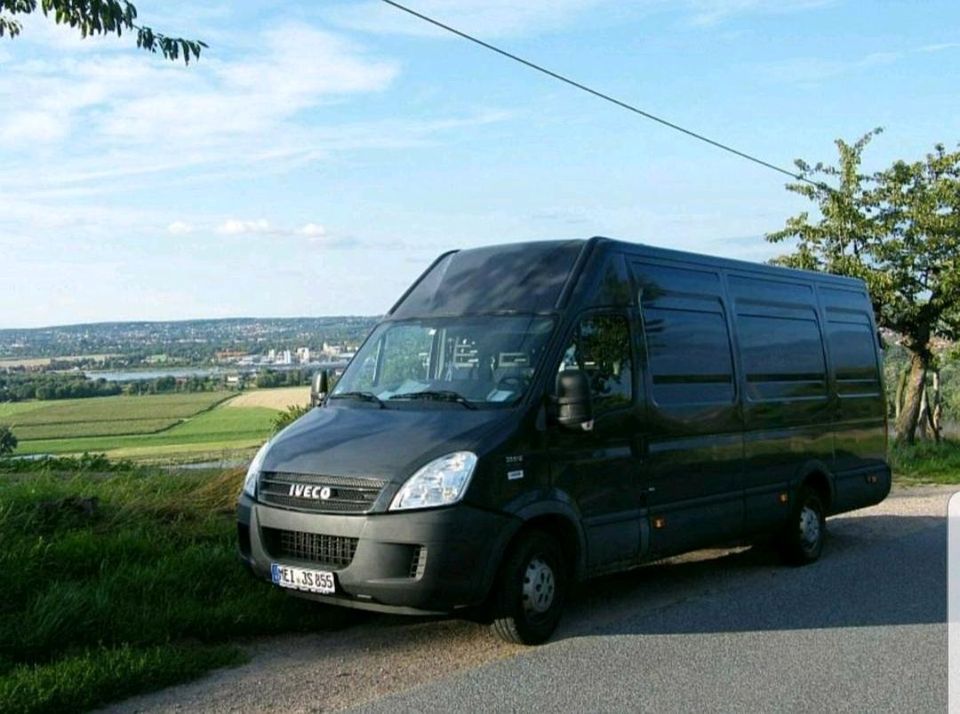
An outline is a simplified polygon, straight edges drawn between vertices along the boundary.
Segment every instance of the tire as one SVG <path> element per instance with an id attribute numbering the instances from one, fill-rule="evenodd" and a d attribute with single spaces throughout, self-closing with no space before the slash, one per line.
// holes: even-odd
<path id="1" fill-rule="evenodd" d="M 818 492 L 808 486 L 803 486 L 798 493 L 797 500 L 787 525 L 780 538 L 780 551 L 785 562 L 792 565 L 805 565 L 815 562 L 821 555 L 826 534 L 826 523 L 823 503 Z"/>
<path id="2" fill-rule="evenodd" d="M 493 615 L 492 628 L 496 635 L 507 642 L 529 645 L 541 644 L 553 634 L 561 617 L 567 588 L 567 575 L 563 554 L 555 541 L 542 531 L 533 530 L 522 534 L 510 550 L 501 567 L 492 597 Z"/>

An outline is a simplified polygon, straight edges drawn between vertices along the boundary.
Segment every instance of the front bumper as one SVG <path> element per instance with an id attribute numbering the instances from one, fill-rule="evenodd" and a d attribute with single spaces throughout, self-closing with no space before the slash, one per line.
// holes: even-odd
<path id="1" fill-rule="evenodd" d="M 290 590 L 291 594 L 300 595 L 323 602 L 357 608 L 400 613 L 446 613 L 483 602 L 490 588 L 508 541 L 519 526 L 519 519 L 461 504 L 450 507 L 420 511 L 347 515 L 316 514 L 275 508 L 261 504 L 243 494 L 238 505 L 238 539 L 241 558 L 259 578 L 270 579 L 272 562 L 335 572 L 336 595 L 317 595 Z M 309 548 L 298 548 L 294 555 L 277 540 L 281 533 L 326 535 L 319 561 Z M 299 544 L 313 535 L 298 535 L 287 537 Z M 321 562 L 333 551 L 337 563 Z"/>

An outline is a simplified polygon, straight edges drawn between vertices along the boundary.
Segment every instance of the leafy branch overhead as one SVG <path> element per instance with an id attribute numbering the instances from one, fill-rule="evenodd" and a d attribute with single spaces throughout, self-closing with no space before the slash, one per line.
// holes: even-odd
<path id="1" fill-rule="evenodd" d="M 121 37 L 124 31 L 137 33 L 137 46 L 150 52 L 162 54 L 166 59 L 177 61 L 182 58 L 187 65 L 191 59 L 199 59 L 202 48 L 208 47 L 203 41 L 169 37 L 137 22 L 137 8 L 125 0 L 0 0 L 0 36 L 17 37 L 23 29 L 19 17 L 40 11 L 47 17 L 52 17 L 57 24 L 65 24 L 78 29 L 82 37 L 115 34 Z"/>

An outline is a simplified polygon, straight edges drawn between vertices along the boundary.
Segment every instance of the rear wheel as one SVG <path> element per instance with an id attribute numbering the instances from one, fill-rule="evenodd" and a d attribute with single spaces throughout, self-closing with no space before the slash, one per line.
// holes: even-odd
<path id="1" fill-rule="evenodd" d="M 780 538 L 780 550 L 786 562 L 795 565 L 803 565 L 814 562 L 820 557 L 826 532 L 825 514 L 822 501 L 817 491 L 805 485 L 800 490 L 787 527 Z"/>
<path id="2" fill-rule="evenodd" d="M 509 642 L 532 645 L 546 641 L 554 631 L 560 619 L 565 598 L 567 578 L 562 553 L 554 540 L 542 531 L 531 531 L 522 535 L 509 552 L 501 568 L 493 597 L 494 619 L 492 628 L 499 637 Z"/>

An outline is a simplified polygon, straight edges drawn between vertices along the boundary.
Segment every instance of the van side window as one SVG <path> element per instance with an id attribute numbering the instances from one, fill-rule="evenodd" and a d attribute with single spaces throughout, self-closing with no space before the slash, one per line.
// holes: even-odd
<path id="1" fill-rule="evenodd" d="M 880 380 L 875 349 L 875 338 L 868 315 L 851 314 L 840 316 L 839 311 L 828 311 L 828 342 L 836 376 L 837 392 L 840 396 L 849 395 L 866 395 L 880 393 Z"/>
<path id="2" fill-rule="evenodd" d="M 753 401 L 827 397 L 826 367 L 820 333 L 813 311 L 793 309 L 796 316 L 789 317 L 758 314 L 743 314 L 751 308 L 740 308 L 736 319 L 746 386 L 747 397 Z"/>
<path id="3" fill-rule="evenodd" d="M 725 319 L 718 302 L 716 311 L 705 311 L 644 306 L 644 327 L 647 343 L 653 400 L 660 405 L 703 404 L 729 404 L 734 400 L 734 383 L 730 341 Z"/>
<path id="4" fill-rule="evenodd" d="M 587 373 L 591 386 L 594 410 L 597 415 L 632 404 L 632 376 L 631 349 L 629 325 L 625 316 L 612 314 L 597 314 L 583 318 L 576 331 L 573 342 L 564 353 L 559 369 L 580 369 Z"/>

